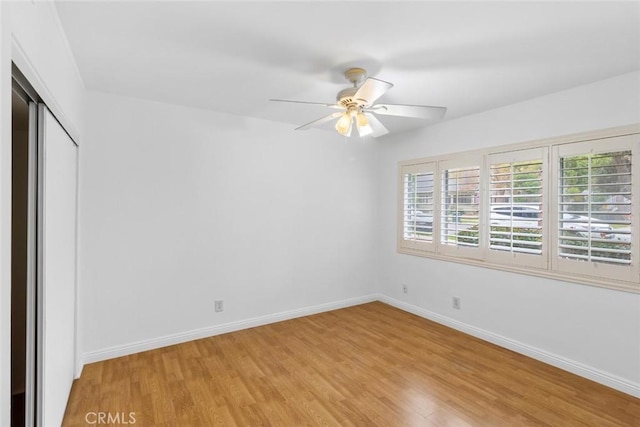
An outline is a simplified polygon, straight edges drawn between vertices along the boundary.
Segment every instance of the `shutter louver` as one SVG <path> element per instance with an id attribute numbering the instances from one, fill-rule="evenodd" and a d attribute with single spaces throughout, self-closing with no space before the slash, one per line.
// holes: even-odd
<path id="1" fill-rule="evenodd" d="M 632 164 L 631 151 L 614 152 L 561 157 L 560 164 L 558 236 L 559 256 L 563 258 L 600 263 L 623 265 L 631 265 L 632 232 L 631 227 L 631 190 Z"/>
<path id="2" fill-rule="evenodd" d="M 522 162 L 493 164 L 490 167 L 490 236 L 489 248 L 493 250 L 542 255 L 542 232 L 543 220 L 542 216 L 543 164 L 542 159 Z"/>
<path id="3" fill-rule="evenodd" d="M 442 187 L 440 241 L 442 245 L 465 247 L 479 247 L 479 223 L 480 201 L 480 168 L 476 166 L 446 169 L 442 171 L 441 180 Z"/>
<path id="4" fill-rule="evenodd" d="M 403 224 L 404 240 L 429 241 L 433 241 L 433 172 L 427 173 L 408 173 L 404 174 L 404 185 Z"/>

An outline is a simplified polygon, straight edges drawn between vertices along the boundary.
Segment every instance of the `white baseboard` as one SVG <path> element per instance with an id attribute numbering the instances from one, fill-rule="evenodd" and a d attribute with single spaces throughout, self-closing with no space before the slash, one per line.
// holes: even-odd
<path id="1" fill-rule="evenodd" d="M 465 333 L 543 362 L 556 367 L 607 386 L 635 397 L 640 398 L 640 384 L 628 380 L 581 363 L 531 346 L 465 323 L 384 295 L 380 294 L 376 298 L 380 301 L 400 309 L 444 325 Z"/>
<path id="2" fill-rule="evenodd" d="M 378 300 L 377 295 L 368 295 L 359 297 L 301 308 L 273 314 L 197 329 L 190 331 L 108 348 L 83 354 L 80 365 L 76 368 L 76 373 L 81 373 L 83 365 L 110 359 L 159 348 L 222 334 L 282 321 L 362 304 Z"/>
<path id="3" fill-rule="evenodd" d="M 104 349 L 83 354 L 81 361 L 76 371 L 77 379 L 82 371 L 84 364 L 92 363 L 190 341 L 282 321 L 376 301 L 380 301 L 405 311 L 436 322 L 548 364 L 583 377 L 636 397 L 640 398 L 640 384 L 628 380 L 572 360 L 465 323 L 381 294 L 373 294 L 364 296 L 281 312 L 194 330 L 186 332 Z"/>

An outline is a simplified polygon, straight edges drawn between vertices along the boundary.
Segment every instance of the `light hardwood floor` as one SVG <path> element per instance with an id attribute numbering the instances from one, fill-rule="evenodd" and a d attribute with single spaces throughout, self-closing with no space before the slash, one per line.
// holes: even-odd
<path id="1" fill-rule="evenodd" d="M 598 426 L 640 426 L 640 400 L 598 384 L 381 303 L 376 302 L 213 337 L 88 365 L 73 386 L 64 421 L 65 426 L 87 425 L 86 418 L 93 423 L 99 411 L 129 422 L 129 413 L 134 412 L 135 426 L 250 426 L 269 425 L 292 426 L 312 425 L 369 426 Z"/>

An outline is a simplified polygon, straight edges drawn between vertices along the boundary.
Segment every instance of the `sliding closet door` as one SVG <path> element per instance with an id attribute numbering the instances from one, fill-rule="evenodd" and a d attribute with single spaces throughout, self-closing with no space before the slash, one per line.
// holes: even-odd
<path id="1" fill-rule="evenodd" d="M 37 280 L 36 276 L 37 272 L 38 249 L 37 244 L 37 216 L 38 206 L 37 202 L 38 186 L 38 178 L 37 171 L 38 165 L 37 148 L 38 144 L 37 129 L 37 104 L 30 100 L 29 105 L 28 156 L 27 225 L 27 243 L 26 300 L 26 339 L 25 394 L 25 426 L 33 426 L 35 422 L 36 395 L 37 391 L 36 387 L 37 345 L 37 329 L 38 325 L 37 312 Z"/>
<path id="2" fill-rule="evenodd" d="M 57 121 L 44 105 L 39 105 L 38 117 L 40 200 L 38 307 L 40 316 L 38 342 L 39 346 L 38 399 L 37 403 L 39 424 L 45 426 L 61 425 L 74 376 L 75 352 L 75 324 L 76 266 L 77 172 L 77 147 Z"/>

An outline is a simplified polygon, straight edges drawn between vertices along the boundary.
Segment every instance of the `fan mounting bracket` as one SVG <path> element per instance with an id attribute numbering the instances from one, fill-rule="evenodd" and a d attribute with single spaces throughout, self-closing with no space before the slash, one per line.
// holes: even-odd
<path id="1" fill-rule="evenodd" d="M 344 74 L 345 78 L 349 81 L 356 87 L 360 85 L 366 77 L 366 70 L 362 68 L 351 68 L 345 71 Z"/>

